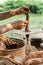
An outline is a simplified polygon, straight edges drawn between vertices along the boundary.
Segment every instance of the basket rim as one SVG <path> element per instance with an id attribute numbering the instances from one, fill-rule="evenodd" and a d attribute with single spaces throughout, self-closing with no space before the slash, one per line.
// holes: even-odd
<path id="1" fill-rule="evenodd" d="M 8 52 L 12 51 L 16 51 L 24 47 L 25 47 L 25 42 L 23 40 L 14 38 L 9 38 L 12 39 L 23 41 L 22 42 L 24 45 L 22 47 L 15 49 L 6 49 L 0 50 L 0 52 L 3 51 L 3 52 L 7 52 L 8 50 Z"/>

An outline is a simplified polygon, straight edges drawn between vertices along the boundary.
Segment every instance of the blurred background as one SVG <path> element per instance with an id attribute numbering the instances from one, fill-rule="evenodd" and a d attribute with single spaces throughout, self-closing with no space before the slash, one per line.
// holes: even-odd
<path id="1" fill-rule="evenodd" d="M 8 10 L 17 8 L 25 5 L 26 6 L 30 7 L 31 14 L 32 13 L 36 13 L 34 14 L 39 13 L 37 14 L 41 13 L 39 14 L 43 13 L 43 0 L 0 0 L 0 12 Z"/>
<path id="2" fill-rule="evenodd" d="M 38 29 L 42 29 L 43 27 L 43 0 L 0 0 L 0 12 L 9 11 L 7 10 L 15 9 L 22 6 L 26 6 L 30 7 L 30 13 L 29 24 L 30 30 L 35 29 L 33 30 Z M 25 20 L 27 18 L 23 15 L 16 15 L 18 16 L 14 16 L 10 18 L 4 20 L 0 20 L 0 25 L 3 25 L 8 23 L 13 22 L 16 20 L 22 19 L 20 20 Z M 10 37 L 17 37 L 16 33 L 15 35 L 14 32 L 16 30 L 11 30 L 13 31 L 10 31 L 6 33 L 5 34 Z M 21 38 L 21 37 L 20 36 L 20 38 Z"/>

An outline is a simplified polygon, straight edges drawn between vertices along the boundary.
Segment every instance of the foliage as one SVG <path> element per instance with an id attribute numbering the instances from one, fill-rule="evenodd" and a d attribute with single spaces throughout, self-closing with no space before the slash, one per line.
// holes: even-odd
<path id="1" fill-rule="evenodd" d="M 32 13 L 36 13 L 34 14 L 39 13 L 43 13 L 43 2 L 42 2 L 39 0 L 38 1 L 34 0 L 7 0 L 7 1 L 3 3 L 5 4 L 0 4 L 0 10 L 1 12 L 4 11 L 17 8 L 25 5 L 26 6 L 30 7 L 31 14 Z"/>
<path id="2" fill-rule="evenodd" d="M 26 5 L 28 5 L 28 2 L 21 0 L 15 0 L 17 1 L 12 0 L 8 0 L 2 5 L 1 3 L 0 6 L 2 8 L 4 9 L 2 10 L 8 10 L 13 9 Z"/>

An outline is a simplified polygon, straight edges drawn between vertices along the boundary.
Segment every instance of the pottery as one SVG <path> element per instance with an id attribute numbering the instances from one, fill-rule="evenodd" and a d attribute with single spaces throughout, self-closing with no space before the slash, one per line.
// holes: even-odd
<path id="1" fill-rule="evenodd" d="M 3 50 L 0 50 L 0 56 L 6 56 L 10 54 L 11 54 L 12 57 L 16 56 L 20 56 L 24 58 L 25 56 L 25 44 L 23 40 L 17 39 L 11 39 L 15 42 L 17 42 L 17 44 L 12 44 L 11 46 L 7 46 L 7 48 Z"/>

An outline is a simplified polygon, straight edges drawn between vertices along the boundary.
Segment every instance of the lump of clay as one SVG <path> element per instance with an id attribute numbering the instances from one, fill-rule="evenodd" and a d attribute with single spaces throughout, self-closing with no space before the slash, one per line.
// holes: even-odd
<path id="1" fill-rule="evenodd" d="M 43 58 L 32 58 L 34 59 L 29 59 L 26 63 L 26 65 L 41 65 L 42 64 L 43 65 Z"/>

